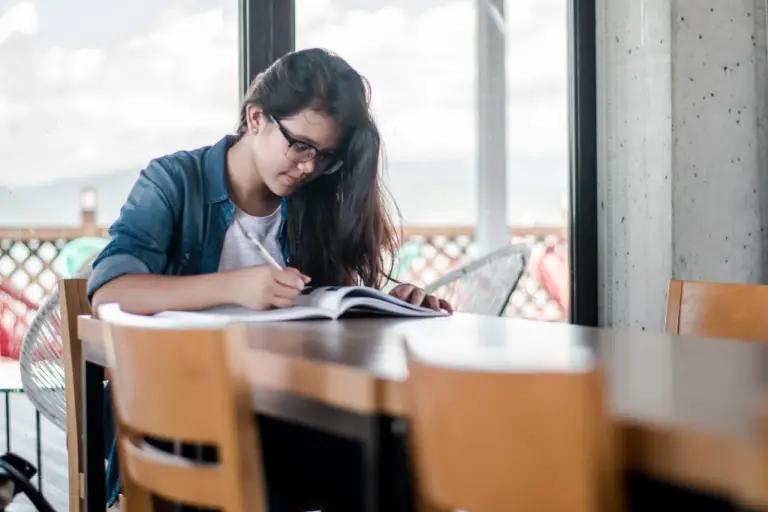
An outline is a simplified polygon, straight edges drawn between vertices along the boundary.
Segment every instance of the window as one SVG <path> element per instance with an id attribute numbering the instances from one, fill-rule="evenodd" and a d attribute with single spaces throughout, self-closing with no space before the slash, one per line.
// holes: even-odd
<path id="1" fill-rule="evenodd" d="M 93 217 L 83 214 L 83 201 L 95 203 L 95 225 L 108 226 L 115 218 L 140 170 L 153 158 L 179 150 L 211 144 L 235 128 L 238 116 L 238 65 L 237 2 L 230 0 L 99 2 L 91 0 L 70 0 L 63 2 L 0 0 L 0 244 L 0 277 L 33 301 L 39 301 L 54 285 L 57 273 L 63 273 L 82 262 L 88 252 L 87 244 L 61 255 L 65 243 L 80 236 L 99 233 L 90 226 L 82 226 Z M 44 268 L 53 260 L 53 269 Z"/>
<path id="2" fill-rule="evenodd" d="M 371 82 L 373 107 L 386 148 L 388 163 L 388 185 L 406 220 L 413 225 L 449 225 L 473 224 L 475 216 L 473 165 L 475 146 L 474 72 L 475 68 L 474 2 L 469 0 L 450 2 L 426 1 L 381 1 L 296 0 L 296 48 L 323 47 L 338 53 Z"/>
<path id="3" fill-rule="evenodd" d="M 519 288 L 526 293 L 517 293 L 512 299 L 525 317 L 534 319 L 568 321 L 569 298 L 568 219 L 569 156 L 568 151 L 568 8 L 566 0 L 518 0 L 505 3 L 506 46 L 507 162 L 508 220 L 532 247 L 529 270 Z"/>
<path id="4" fill-rule="evenodd" d="M 403 215 L 404 239 L 396 272 L 401 279 L 424 284 L 479 255 L 472 236 L 478 222 L 477 63 L 478 8 L 490 9 L 493 30 L 502 30 L 506 37 L 506 144 L 507 220 L 515 241 L 529 244 L 532 254 L 528 271 L 511 300 L 506 314 L 540 319 L 567 320 L 568 307 L 567 214 L 568 171 L 567 48 L 567 3 L 563 0 L 520 0 L 505 3 L 503 15 L 492 10 L 499 0 L 296 0 L 296 48 L 323 47 L 338 53 L 372 82 L 373 108 L 388 152 L 385 180 Z"/>

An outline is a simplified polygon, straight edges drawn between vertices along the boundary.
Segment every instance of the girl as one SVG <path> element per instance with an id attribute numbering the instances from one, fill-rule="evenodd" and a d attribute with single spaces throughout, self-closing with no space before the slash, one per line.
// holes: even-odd
<path id="1" fill-rule="evenodd" d="M 115 223 L 110 228 L 111 241 L 96 260 L 87 290 L 94 306 L 117 301 L 125 311 L 147 315 L 165 310 L 195 310 L 232 302 L 254 308 L 288 307 L 309 281 L 315 286 L 357 284 L 380 286 L 386 283 L 396 247 L 394 230 L 385 208 L 379 174 L 381 141 L 369 109 L 368 89 L 363 78 L 341 58 L 317 48 L 288 54 L 254 79 L 243 104 L 237 135 L 225 137 L 213 146 L 157 158 L 141 173 Z M 427 307 L 451 309 L 412 285 L 400 284 L 391 291 L 392 295 Z M 290 266 L 279 272 L 266 265 L 245 235 L 246 230 L 256 235 L 279 263 Z"/>
<path id="2" fill-rule="evenodd" d="M 141 173 L 115 223 L 110 228 L 111 241 L 95 261 L 87 290 L 95 311 L 101 303 L 118 302 L 124 311 L 149 315 L 165 310 L 197 310 L 223 304 L 238 304 L 257 309 L 289 307 L 305 286 L 362 284 L 377 287 L 387 282 L 396 247 L 395 233 L 385 207 L 380 177 L 381 139 L 369 109 L 368 83 L 343 59 L 324 50 L 314 49 L 287 54 L 254 79 L 243 103 L 236 136 L 227 136 L 212 146 L 157 158 Z M 450 305 L 409 284 L 399 284 L 389 293 L 414 304 L 451 311 Z M 245 233 L 253 233 L 284 268 L 280 271 L 266 264 Z M 331 450 L 323 454 L 316 471 L 334 457 Z M 263 438 L 268 436 L 269 426 L 260 425 Z M 307 451 L 316 448 L 305 442 Z"/>

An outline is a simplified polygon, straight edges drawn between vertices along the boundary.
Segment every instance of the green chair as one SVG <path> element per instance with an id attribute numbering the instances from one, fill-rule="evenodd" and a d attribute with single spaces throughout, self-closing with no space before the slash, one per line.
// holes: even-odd
<path id="1" fill-rule="evenodd" d="M 81 237 L 69 241 L 61 250 L 53 263 L 54 270 L 61 278 L 65 279 L 75 277 L 79 270 L 98 255 L 102 251 L 109 241 L 108 239 L 97 237 Z"/>

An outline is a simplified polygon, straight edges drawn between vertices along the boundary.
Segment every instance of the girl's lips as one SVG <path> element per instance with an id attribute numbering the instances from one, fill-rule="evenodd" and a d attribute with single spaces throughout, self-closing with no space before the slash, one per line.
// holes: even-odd
<path id="1" fill-rule="evenodd" d="M 290 187 L 294 187 L 298 186 L 301 182 L 301 180 L 294 178 L 289 175 L 285 175 L 285 180 L 288 184 Z"/>

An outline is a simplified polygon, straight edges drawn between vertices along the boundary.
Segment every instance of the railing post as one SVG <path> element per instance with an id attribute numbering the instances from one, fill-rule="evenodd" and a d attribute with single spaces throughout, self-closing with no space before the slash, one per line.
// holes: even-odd
<path id="1" fill-rule="evenodd" d="M 85 236 L 98 236 L 98 226 L 96 221 L 97 201 L 97 190 L 93 187 L 84 187 L 81 191 L 80 197 L 81 217 L 81 222 L 83 234 Z"/>

